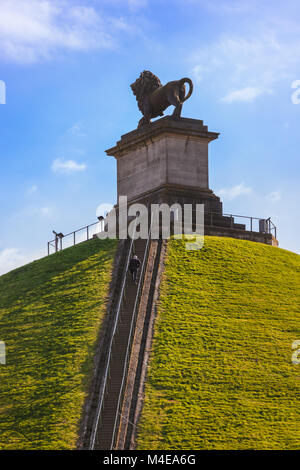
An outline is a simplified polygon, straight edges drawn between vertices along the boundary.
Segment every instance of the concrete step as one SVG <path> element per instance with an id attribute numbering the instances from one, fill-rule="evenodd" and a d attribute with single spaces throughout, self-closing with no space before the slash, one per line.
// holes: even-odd
<path id="1" fill-rule="evenodd" d="M 112 441 L 114 425 L 118 406 L 119 394 L 120 393 L 128 343 L 133 312 L 137 291 L 137 286 L 128 278 L 125 287 L 124 295 L 122 304 L 114 342 L 112 350 L 112 356 L 109 372 L 109 378 L 107 382 L 107 386 L 102 409 L 100 416 L 100 423 L 97 430 L 96 443 L 95 448 L 100 449 L 109 450 Z M 143 262 L 147 240 L 138 240 L 134 241 L 133 253 L 137 255 L 141 262 Z"/>

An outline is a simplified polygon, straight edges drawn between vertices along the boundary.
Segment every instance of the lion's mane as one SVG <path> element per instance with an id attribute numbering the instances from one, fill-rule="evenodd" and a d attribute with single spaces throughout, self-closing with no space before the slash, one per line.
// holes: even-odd
<path id="1" fill-rule="evenodd" d="M 139 110 L 143 113 L 144 107 L 144 101 L 146 97 L 158 88 L 162 86 L 161 82 L 160 82 L 159 78 L 150 71 L 143 71 L 138 78 L 134 83 L 130 85 L 134 95 L 135 94 L 138 105 Z"/>

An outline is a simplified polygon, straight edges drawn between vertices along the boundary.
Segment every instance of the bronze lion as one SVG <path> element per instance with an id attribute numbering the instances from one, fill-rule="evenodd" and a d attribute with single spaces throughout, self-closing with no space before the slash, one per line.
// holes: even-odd
<path id="1" fill-rule="evenodd" d="M 135 82 L 130 85 L 133 93 L 136 97 L 139 109 L 143 115 L 143 118 L 139 121 L 138 126 L 139 128 L 150 123 L 151 118 L 163 116 L 163 111 L 171 105 L 176 106 L 172 115 L 179 117 L 181 113 L 183 102 L 187 100 L 191 95 L 193 90 L 193 82 L 188 78 L 183 78 L 179 80 L 169 82 L 163 86 L 160 81 L 159 78 L 149 71 L 143 71 Z M 189 91 L 186 96 L 185 82 L 189 84 Z"/>

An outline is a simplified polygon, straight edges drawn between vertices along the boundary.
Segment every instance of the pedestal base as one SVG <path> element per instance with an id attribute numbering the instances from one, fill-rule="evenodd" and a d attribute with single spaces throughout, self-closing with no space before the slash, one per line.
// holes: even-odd
<path id="1" fill-rule="evenodd" d="M 117 159 L 118 201 L 120 196 L 126 196 L 128 207 L 136 203 L 142 204 L 149 208 L 153 204 L 167 204 L 169 207 L 176 203 L 180 205 L 184 211 L 184 204 L 192 205 L 194 212 L 197 204 L 203 204 L 205 214 L 204 221 L 206 234 L 216 234 L 248 239 L 270 244 L 275 244 L 270 234 L 251 232 L 247 232 L 245 225 L 235 223 L 233 217 L 223 215 L 222 203 L 209 187 L 208 152 L 208 144 L 219 137 L 219 133 L 209 132 L 203 121 L 171 116 L 167 116 L 153 122 L 146 126 L 123 135 L 114 147 L 106 151 L 109 156 L 113 156 Z"/>

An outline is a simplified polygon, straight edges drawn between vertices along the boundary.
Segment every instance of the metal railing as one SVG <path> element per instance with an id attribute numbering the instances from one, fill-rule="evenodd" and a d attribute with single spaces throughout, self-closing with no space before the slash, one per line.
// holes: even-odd
<path id="1" fill-rule="evenodd" d="M 136 229 L 136 224 L 135 224 L 133 236 L 131 240 L 129 250 L 127 256 L 121 289 L 118 303 L 116 313 L 114 320 L 112 334 L 110 340 L 107 359 L 106 360 L 104 376 L 101 385 L 99 396 L 100 397 L 98 403 L 95 418 L 92 429 L 89 446 L 90 449 L 94 449 L 98 426 L 102 409 L 109 371 L 109 369 L 111 358 L 114 339 L 117 329 L 117 325 L 119 320 L 122 304 L 124 297 L 125 288 L 128 272 L 129 263 L 133 252 L 134 237 Z"/>
<path id="2" fill-rule="evenodd" d="M 99 221 L 94 223 L 93 223 L 71 232 L 65 235 L 61 233 L 55 233 L 55 238 L 47 242 L 47 251 L 49 256 L 52 252 L 56 252 L 69 247 L 88 240 L 92 239 L 94 235 L 103 231 L 104 225 L 103 221 Z"/>
<path id="3" fill-rule="evenodd" d="M 277 239 L 277 228 L 272 221 L 270 217 L 266 219 L 241 215 L 231 214 L 222 214 L 214 212 L 205 212 L 205 224 L 214 227 L 224 228 L 225 226 L 220 220 L 222 221 L 222 217 L 227 217 L 231 219 L 229 227 L 236 228 L 235 224 L 239 224 L 246 225 L 244 229 L 251 232 L 266 233 L 272 234 Z M 104 219 L 71 232 L 65 235 L 61 233 L 55 233 L 55 238 L 47 242 L 47 249 L 48 255 L 66 248 L 91 239 L 97 234 L 104 231 L 105 223 L 105 219 Z"/>
<path id="4" fill-rule="evenodd" d="M 134 237 L 136 229 L 136 223 L 134 229 L 126 261 L 125 274 L 123 277 L 123 281 L 114 322 L 113 331 L 111 337 L 105 368 L 104 377 L 101 386 L 100 395 L 91 434 L 89 448 L 94 449 L 96 440 L 97 432 L 101 418 L 101 415 L 108 379 L 115 335 L 117 331 L 117 327 L 120 316 L 121 309 L 124 297 L 125 287 L 127 279 L 129 262 L 134 251 Z M 136 320 L 141 293 L 145 273 L 145 269 L 148 258 L 151 236 L 150 237 L 151 225 L 150 227 L 148 237 L 146 244 L 144 255 L 139 278 L 133 310 L 131 320 L 123 370 L 121 386 L 118 397 L 118 402 L 116 412 L 114 419 L 114 424 L 110 447 L 110 449 L 113 449 L 115 443 L 117 430 L 119 422 L 120 411 L 122 404 L 122 399 L 124 392 L 130 357 L 130 353 L 133 339 L 134 327 Z"/>
<path id="5" fill-rule="evenodd" d="M 231 214 L 220 214 L 212 212 L 205 212 L 205 217 L 209 216 L 210 220 L 209 226 L 220 227 L 224 227 L 224 225 L 218 225 L 218 220 L 221 217 L 227 217 L 231 219 L 231 223 L 230 225 L 233 229 L 235 224 L 240 224 L 245 225 L 245 230 L 252 232 L 265 233 L 273 234 L 274 237 L 277 238 L 277 228 L 274 224 L 270 217 L 267 219 L 255 217 L 241 215 Z"/>
<path id="6" fill-rule="evenodd" d="M 150 245 L 151 236 L 152 216 L 147 240 L 145 250 L 143 261 L 141 268 L 139 280 L 136 295 L 132 316 L 131 321 L 129 334 L 124 365 L 121 385 L 118 399 L 118 403 L 116 412 L 114 425 L 110 449 L 113 450 L 114 448 L 116 437 L 116 433 L 118 426 L 120 422 L 122 403 L 122 399 L 125 391 L 126 379 L 127 376 L 130 358 L 130 354 L 134 335 L 134 329 L 136 321 L 140 299 L 144 281 L 146 262 L 147 264 Z"/>

